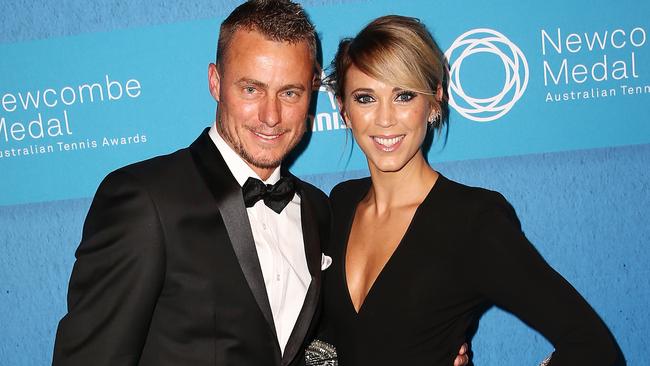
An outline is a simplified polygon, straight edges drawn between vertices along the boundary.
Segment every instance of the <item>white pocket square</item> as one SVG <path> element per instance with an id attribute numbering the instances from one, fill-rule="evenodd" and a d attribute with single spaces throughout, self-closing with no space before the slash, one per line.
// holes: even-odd
<path id="1" fill-rule="evenodd" d="M 327 269 L 331 264 L 332 262 L 332 258 L 324 254 L 322 254 L 321 263 L 321 271 L 323 271 Z"/>

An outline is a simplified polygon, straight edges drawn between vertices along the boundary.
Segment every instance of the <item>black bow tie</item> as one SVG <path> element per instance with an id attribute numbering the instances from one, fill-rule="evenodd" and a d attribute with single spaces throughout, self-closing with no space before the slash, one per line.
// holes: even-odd
<path id="1" fill-rule="evenodd" d="M 292 177 L 283 177 L 276 183 L 272 185 L 264 183 L 258 179 L 249 177 L 242 187 L 243 196 L 246 207 L 253 207 L 258 200 L 263 200 L 266 205 L 278 214 L 284 209 L 294 196 L 295 192 L 295 179 Z"/>

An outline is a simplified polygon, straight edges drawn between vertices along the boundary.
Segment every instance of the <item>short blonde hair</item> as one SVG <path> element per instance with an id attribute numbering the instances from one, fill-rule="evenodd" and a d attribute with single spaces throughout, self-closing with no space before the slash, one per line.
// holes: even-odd
<path id="1" fill-rule="evenodd" d="M 332 71 L 325 81 L 332 87 L 336 96 L 344 100 L 344 91 L 347 71 L 353 65 L 366 74 L 382 82 L 429 96 L 433 106 L 439 110 L 441 116 L 434 123 L 434 128 L 441 129 L 448 119 L 448 66 L 443 53 L 424 25 L 417 18 L 393 15 L 389 15 L 375 19 L 359 32 L 355 37 L 342 40 L 332 65 Z M 442 92 L 441 100 L 435 99 L 439 88 Z"/>

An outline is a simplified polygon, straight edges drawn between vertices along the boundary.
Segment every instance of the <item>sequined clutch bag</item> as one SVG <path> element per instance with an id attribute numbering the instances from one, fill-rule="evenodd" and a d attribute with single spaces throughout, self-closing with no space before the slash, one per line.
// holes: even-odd
<path id="1" fill-rule="evenodd" d="M 336 349 L 334 346 L 326 342 L 316 339 L 308 346 L 305 352 L 305 356 L 306 366 L 338 366 L 338 361 Z"/>

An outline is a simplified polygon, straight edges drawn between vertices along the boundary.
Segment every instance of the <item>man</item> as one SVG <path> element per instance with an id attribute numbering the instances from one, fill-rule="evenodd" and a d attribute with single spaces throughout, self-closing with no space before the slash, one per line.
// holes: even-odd
<path id="1" fill-rule="evenodd" d="M 280 180 L 280 162 L 303 137 L 314 77 L 316 42 L 313 28 L 300 6 L 285 1 L 255 1 L 241 5 L 223 22 L 219 38 L 217 63 L 209 66 L 210 91 L 219 104 L 215 124 L 188 148 L 114 171 L 100 185 L 87 218 L 69 288 L 69 311 L 59 325 L 54 353 L 54 365 L 288 365 L 301 363 L 307 335 L 313 330 L 320 290 L 321 244 L 328 239 L 329 211 L 325 194 L 305 182 L 295 181 L 296 195 L 291 191 L 288 204 L 277 214 L 261 200 L 246 208 L 241 189 L 250 176 L 272 184 Z"/>
<path id="2" fill-rule="evenodd" d="M 59 324 L 53 358 L 53 365 L 233 365 L 278 366 L 304 364 L 304 350 L 316 326 L 321 280 L 321 244 L 327 242 L 330 218 L 326 196 L 316 188 L 287 174 L 281 178 L 280 163 L 305 133 L 308 108 L 316 76 L 316 41 L 313 27 L 299 5 L 283 0 L 267 1 L 256 0 L 238 6 L 221 25 L 216 63 L 208 69 L 210 92 L 219 104 L 214 125 L 188 147 L 172 154 L 131 165 L 109 174 L 99 187 L 87 217 L 69 287 L 68 313 Z"/>

